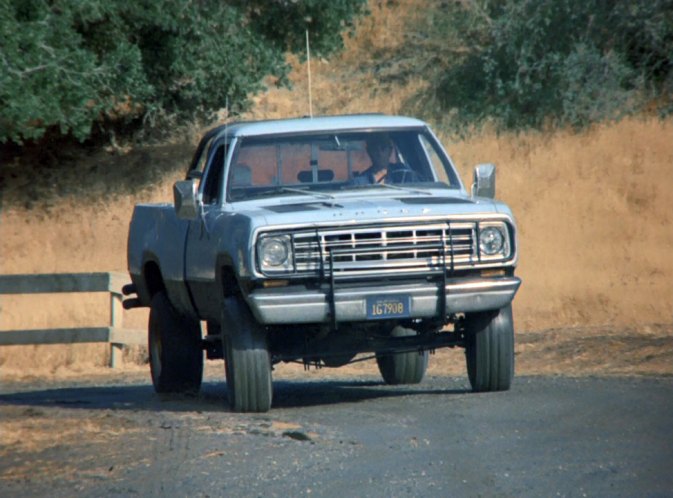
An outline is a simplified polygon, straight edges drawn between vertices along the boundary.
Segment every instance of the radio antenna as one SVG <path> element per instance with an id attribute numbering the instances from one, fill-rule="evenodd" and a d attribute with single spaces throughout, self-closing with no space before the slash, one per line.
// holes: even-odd
<path id="1" fill-rule="evenodd" d="M 228 129 L 228 123 L 230 119 L 229 102 L 229 98 L 228 94 L 225 98 L 225 111 L 226 113 L 224 130 L 225 132 L 225 143 L 227 139 Z"/>
<path id="2" fill-rule="evenodd" d="M 310 57 L 309 31 L 307 28 L 306 33 L 306 45 L 307 61 L 308 83 L 308 88 L 309 110 L 309 115 L 311 119 L 313 117 L 312 104 L 311 72 Z"/>

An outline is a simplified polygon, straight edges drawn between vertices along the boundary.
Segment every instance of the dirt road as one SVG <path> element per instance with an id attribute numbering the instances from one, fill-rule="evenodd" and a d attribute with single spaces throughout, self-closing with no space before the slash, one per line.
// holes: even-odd
<path id="1" fill-rule="evenodd" d="M 265 415 L 241 415 L 228 412 L 225 384 L 211 377 L 198 397 L 162 398 L 154 394 L 144 372 L 107 380 L 3 384 L 0 402 L 4 444 L 0 448 L 0 495 L 8 496 L 542 496 L 664 496 L 673 492 L 673 440 L 673 378 L 651 377 L 572 378 L 550 377 L 519 377 L 510 393 L 472 394 L 464 377 L 432 376 L 418 386 L 398 387 L 384 386 L 376 376 L 282 380 L 275 385 L 275 408 Z"/>

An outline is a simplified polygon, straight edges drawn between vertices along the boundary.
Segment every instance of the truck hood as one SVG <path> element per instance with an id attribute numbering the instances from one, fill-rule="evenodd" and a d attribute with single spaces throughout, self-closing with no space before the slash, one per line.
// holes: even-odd
<path id="1" fill-rule="evenodd" d="M 426 193 L 406 191 L 387 192 L 383 195 L 376 193 L 369 196 L 336 195 L 332 198 L 324 198 L 301 196 L 284 197 L 280 201 L 277 197 L 273 203 L 239 203 L 234 213 L 250 218 L 252 226 L 273 227 L 341 225 L 349 225 L 358 223 L 413 220 L 413 219 L 444 218 L 453 216 L 468 217 L 477 217 L 501 214 L 511 217 L 511 212 L 505 204 L 489 199 L 469 197 L 461 191 L 433 190 Z"/>

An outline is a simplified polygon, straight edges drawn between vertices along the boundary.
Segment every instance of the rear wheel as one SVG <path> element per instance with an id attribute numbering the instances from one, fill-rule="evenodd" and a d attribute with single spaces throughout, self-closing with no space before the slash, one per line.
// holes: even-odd
<path id="1" fill-rule="evenodd" d="M 473 390 L 477 392 L 502 391 L 509 389 L 514 376 L 514 338 L 513 319 L 511 305 L 494 312 L 470 314 L 466 318 L 465 328 L 466 342 L 466 360 L 469 379 Z"/>
<path id="2" fill-rule="evenodd" d="M 386 384 L 394 385 L 405 384 L 416 384 L 421 382 L 427 369 L 428 363 L 428 351 L 413 351 L 409 352 L 377 355 L 376 359 L 379 370 Z M 416 331 L 412 329 L 396 326 L 391 333 L 391 337 L 404 337 L 417 335 Z"/>
<path id="3" fill-rule="evenodd" d="M 271 368 L 266 331 L 254 318 L 245 304 L 238 298 L 230 298 L 226 300 L 222 316 L 223 345 L 225 352 L 225 369 L 229 403 L 233 411 L 240 412 L 265 412 L 270 409 L 272 402 L 272 379 Z"/>
<path id="4" fill-rule="evenodd" d="M 148 344 L 150 369 L 154 388 L 157 393 L 175 393 L 198 392 L 202 381 L 203 365 L 203 351 L 201 341 L 201 334 L 199 322 L 180 315 L 171 304 L 166 295 L 165 291 L 160 291 L 154 295 L 151 302 L 148 329 Z"/>

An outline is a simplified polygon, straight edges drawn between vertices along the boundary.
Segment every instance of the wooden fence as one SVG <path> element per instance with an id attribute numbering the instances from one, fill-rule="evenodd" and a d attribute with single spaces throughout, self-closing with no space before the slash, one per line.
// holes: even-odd
<path id="1" fill-rule="evenodd" d="M 15 345 L 89 343 L 106 342 L 110 344 L 110 365 L 113 369 L 119 364 L 122 345 L 130 345 L 147 344 L 146 330 L 123 329 L 122 286 L 129 281 L 128 274 L 111 272 L 106 273 L 23 274 L 9 275 L 0 275 L 0 295 L 17 294 L 104 292 L 109 293 L 109 325 L 101 327 L 59 328 L 10 330 L 0 331 L 0 346 Z"/>

